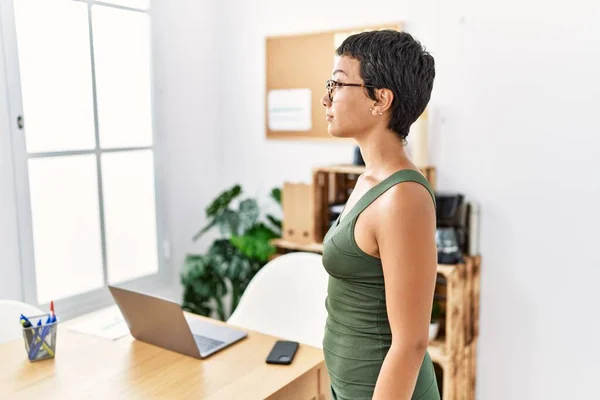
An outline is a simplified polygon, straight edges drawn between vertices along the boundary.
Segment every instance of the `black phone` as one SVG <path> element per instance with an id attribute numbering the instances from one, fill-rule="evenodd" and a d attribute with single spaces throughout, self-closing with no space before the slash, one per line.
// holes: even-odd
<path id="1" fill-rule="evenodd" d="M 299 346 L 298 342 L 291 341 L 287 341 L 279 340 L 274 345 L 266 359 L 266 363 L 271 364 L 279 364 L 290 365 L 296 353 Z"/>

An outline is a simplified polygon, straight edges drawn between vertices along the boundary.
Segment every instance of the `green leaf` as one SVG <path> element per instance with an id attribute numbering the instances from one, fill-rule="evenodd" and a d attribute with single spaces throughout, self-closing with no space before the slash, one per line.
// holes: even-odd
<path id="1" fill-rule="evenodd" d="M 218 197 L 206 208 L 206 217 L 215 217 L 222 212 L 228 207 L 232 200 L 239 196 L 242 192 L 241 186 L 238 183 L 231 188 L 220 193 Z"/>
<path id="2" fill-rule="evenodd" d="M 223 301 L 229 289 L 228 280 L 231 286 L 230 311 L 234 310 L 251 280 L 275 251 L 269 240 L 281 236 L 281 220 L 272 215 L 267 215 L 265 223 L 260 222 L 260 211 L 257 200 L 252 198 L 245 199 L 239 203 L 239 208 L 235 211 L 231 206 L 232 201 L 242 193 L 241 185 L 235 185 L 229 189 L 222 192 L 206 209 L 207 223 L 192 239 L 197 240 L 201 235 L 215 227 L 221 232 L 222 237 L 214 241 L 204 255 L 187 255 L 181 278 L 184 289 L 182 307 L 188 311 L 208 316 L 216 316 L 222 320 L 226 318 Z M 281 189 L 273 188 L 269 196 L 281 206 L 282 198 Z"/>
<path id="3" fill-rule="evenodd" d="M 265 225 L 260 223 L 253 227 L 244 235 L 231 238 L 231 243 L 243 254 L 250 259 L 256 260 L 260 262 L 267 262 L 270 256 L 275 252 L 275 248 L 270 243 L 271 239 L 278 237 L 278 235 Z"/>
<path id="4" fill-rule="evenodd" d="M 216 298 L 221 298 L 227 294 L 227 290 L 222 269 L 222 258 L 216 253 L 208 253 L 204 255 L 189 255 L 186 257 L 185 268 L 181 278 L 184 285 L 184 297 L 182 307 L 196 313 L 209 316 L 211 312 L 209 304 L 210 300 Z"/>
<path id="5" fill-rule="evenodd" d="M 280 231 L 281 231 L 282 227 L 282 223 L 281 219 L 279 219 L 270 214 L 266 216 L 267 220 L 272 224 Z"/>
<path id="6" fill-rule="evenodd" d="M 209 248 L 208 253 L 213 256 L 219 256 L 223 258 L 222 262 L 227 262 L 236 254 L 237 250 L 232 244 L 229 239 L 219 239 L 214 241 L 211 247 Z"/>
<path id="7" fill-rule="evenodd" d="M 192 241 L 196 241 L 205 233 L 217 225 L 222 228 L 223 218 L 229 218 L 227 217 L 222 217 L 222 214 L 228 211 L 228 207 L 232 200 L 239 196 L 242 192 L 241 186 L 238 184 L 227 190 L 223 191 L 219 195 L 205 210 L 208 223 L 192 237 Z"/>
<path id="8" fill-rule="evenodd" d="M 220 214 L 217 218 L 217 225 L 218 223 L 220 233 L 224 236 L 235 235 L 239 232 L 240 219 L 238 213 L 231 210 L 227 209 Z"/>
<path id="9" fill-rule="evenodd" d="M 185 261 L 182 277 L 182 284 L 185 284 L 196 279 L 199 276 L 203 275 L 205 266 L 204 260 L 204 256 L 192 255 L 187 255 Z"/>
<path id="10" fill-rule="evenodd" d="M 245 266 L 244 260 L 241 256 L 237 256 L 232 258 L 229 263 L 227 268 L 225 274 L 231 282 L 241 279 L 244 274 L 244 270 Z"/>
<path id="11" fill-rule="evenodd" d="M 196 241 L 204 234 L 212 228 L 217 224 L 217 218 L 213 218 L 208 224 L 199 231 L 192 237 L 192 241 Z"/>
<path id="12" fill-rule="evenodd" d="M 253 199 L 246 199 L 240 203 L 239 208 L 239 217 L 240 227 L 239 233 L 243 233 L 250 229 L 256 222 L 259 216 L 259 209 L 257 201 Z"/>
<path id="13" fill-rule="evenodd" d="M 271 192 L 271 196 L 277 203 L 281 205 L 282 203 L 282 193 L 281 189 L 276 187 L 277 188 L 273 188 Z"/>

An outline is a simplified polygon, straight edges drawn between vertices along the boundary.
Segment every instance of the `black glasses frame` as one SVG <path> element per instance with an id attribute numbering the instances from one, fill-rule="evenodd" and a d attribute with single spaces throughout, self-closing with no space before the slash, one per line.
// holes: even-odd
<path id="1" fill-rule="evenodd" d="M 326 86 L 328 97 L 330 101 L 333 101 L 333 93 L 335 88 L 340 87 L 346 86 L 357 87 L 374 88 L 378 88 L 375 86 L 366 84 L 352 83 L 343 83 L 330 79 L 326 81 Z"/>

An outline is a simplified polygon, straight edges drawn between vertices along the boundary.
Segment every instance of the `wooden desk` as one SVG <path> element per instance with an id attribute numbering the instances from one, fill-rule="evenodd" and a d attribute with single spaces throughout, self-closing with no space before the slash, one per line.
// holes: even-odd
<path id="1" fill-rule="evenodd" d="M 114 341 L 69 331 L 68 322 L 58 326 L 56 359 L 30 363 L 27 358 L 22 339 L 0 345 L 0 399 L 69 399 L 73 398 L 132 399 L 166 398 L 177 399 L 282 399 L 322 400 L 330 398 L 329 380 L 326 372 L 322 350 L 301 344 L 291 365 L 287 366 L 265 364 L 265 358 L 278 338 L 250 331 L 247 338 L 203 360 L 199 360 L 135 340 L 130 335 Z"/>

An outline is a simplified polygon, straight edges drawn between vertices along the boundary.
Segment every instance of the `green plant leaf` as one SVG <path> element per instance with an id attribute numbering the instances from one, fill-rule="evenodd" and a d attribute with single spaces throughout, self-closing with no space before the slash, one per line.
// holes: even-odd
<path id="1" fill-rule="evenodd" d="M 259 223 L 247 231 L 245 235 L 233 237 L 231 239 L 231 243 L 243 254 L 250 259 L 256 260 L 260 262 L 267 262 L 270 256 L 275 252 L 275 248 L 270 244 L 270 240 L 279 236 L 274 231 L 262 223 Z"/>
<path id="2" fill-rule="evenodd" d="M 210 297 L 206 295 L 209 291 L 207 287 L 202 283 L 207 273 L 210 274 L 210 271 L 207 267 L 208 263 L 206 257 L 202 255 L 187 255 L 185 262 L 184 271 L 181 276 L 181 280 L 184 287 L 184 291 L 182 305 L 182 309 L 198 314 L 208 316 L 210 315 L 211 309 L 208 304 Z"/>
<path id="3" fill-rule="evenodd" d="M 270 195 L 277 203 L 281 205 L 282 203 L 282 192 L 280 188 L 276 187 L 274 188 L 273 188 Z"/>
<path id="4" fill-rule="evenodd" d="M 229 209 L 225 209 L 217 218 L 217 225 L 218 223 L 220 233 L 224 236 L 236 235 L 239 231 L 240 219 L 238 213 Z"/>
<path id="5" fill-rule="evenodd" d="M 192 241 L 196 241 L 204 234 L 212 228 L 217 224 L 217 218 L 214 218 L 210 220 L 208 224 L 199 231 L 192 237 Z"/>
<path id="6" fill-rule="evenodd" d="M 228 207 L 232 200 L 239 196 L 242 192 L 241 186 L 238 183 L 231 188 L 220 193 L 216 199 L 206 208 L 206 217 L 215 217 L 225 210 Z"/>
<path id="7" fill-rule="evenodd" d="M 207 253 L 214 256 L 220 256 L 223 260 L 221 261 L 226 262 L 230 259 L 236 254 L 237 250 L 232 244 L 229 239 L 219 239 L 214 241 Z"/>
<path id="8" fill-rule="evenodd" d="M 183 271 L 181 278 L 182 280 L 182 284 L 186 284 L 197 279 L 197 277 L 204 274 L 205 264 L 202 256 L 196 255 L 187 255 L 185 261 Z"/>
<path id="9" fill-rule="evenodd" d="M 223 220 L 222 214 L 227 210 L 232 200 L 239 196 L 242 192 L 241 186 L 238 183 L 231 188 L 220 193 L 216 199 L 207 207 L 205 211 L 208 221 L 206 225 L 192 237 L 192 241 L 197 241 L 201 236 L 214 227 L 221 224 Z"/>
<path id="10" fill-rule="evenodd" d="M 259 216 L 259 209 L 257 201 L 254 199 L 245 199 L 240 203 L 239 208 L 239 231 L 236 233 L 243 233 L 252 228 L 256 222 Z"/>
<path id="11" fill-rule="evenodd" d="M 229 261 L 225 274 L 230 281 L 233 282 L 237 281 L 241 279 L 244 279 L 245 271 L 247 268 L 247 262 L 241 254 L 238 254 Z"/>
<path id="12" fill-rule="evenodd" d="M 275 251 L 269 240 L 281 236 L 282 221 L 272 215 L 266 215 L 267 224 L 260 221 L 260 210 L 256 199 L 248 198 L 240 202 L 238 210 L 233 210 L 230 203 L 242 193 L 241 185 L 236 185 L 222 192 L 206 209 L 207 223 L 192 239 L 197 240 L 201 235 L 213 228 L 217 227 L 223 236 L 214 241 L 205 254 L 197 255 L 191 254 L 186 257 L 181 279 L 184 289 L 182 308 L 201 315 L 212 316 L 225 320 L 225 308 L 223 302 L 229 287 L 228 280 L 231 286 L 230 311 L 234 311 L 242 295 L 253 278 Z M 281 189 L 273 188 L 270 194 L 271 198 L 281 205 L 282 199 Z"/>
<path id="13" fill-rule="evenodd" d="M 282 223 L 281 219 L 279 219 L 270 214 L 266 216 L 267 220 L 276 228 L 279 230 L 278 235 L 279 237 L 282 227 Z"/>
<path id="14" fill-rule="evenodd" d="M 181 276 L 181 280 L 184 287 L 184 296 L 182 304 L 182 308 L 202 315 L 210 316 L 212 312 L 210 301 L 224 297 L 228 290 L 225 282 L 222 265 L 223 265 L 222 258 L 217 252 L 209 253 L 202 255 L 190 255 L 186 256 L 184 271 Z"/>

